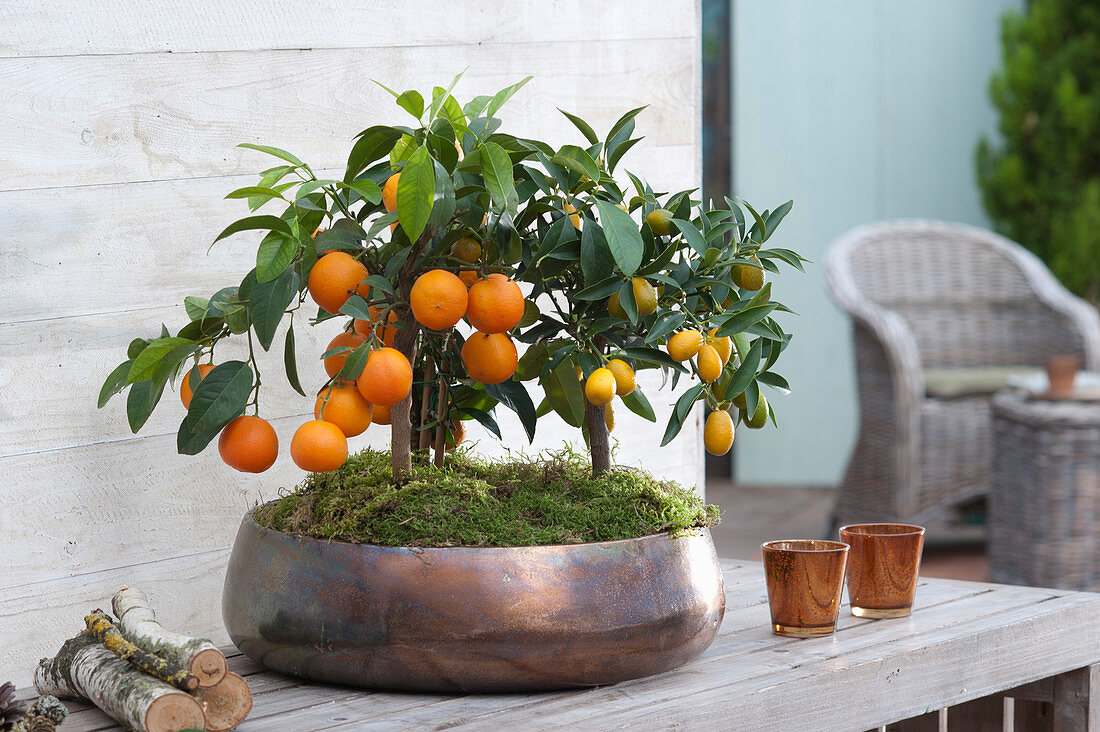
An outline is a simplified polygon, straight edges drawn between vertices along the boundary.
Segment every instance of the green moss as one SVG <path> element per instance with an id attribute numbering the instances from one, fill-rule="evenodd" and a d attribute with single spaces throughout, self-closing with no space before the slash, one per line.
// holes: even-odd
<path id="1" fill-rule="evenodd" d="M 392 481 L 388 453 L 369 449 L 350 457 L 341 470 L 311 475 L 291 493 L 258 508 L 256 517 L 259 524 L 290 534 L 386 546 L 526 546 L 593 542 L 633 538 L 668 531 L 678 533 L 719 523 L 719 508 L 704 504 L 694 493 L 635 469 L 618 468 L 594 478 L 586 458 L 566 450 L 534 460 L 489 461 L 461 451 L 448 456 L 444 468 L 417 464 L 403 484 Z"/>

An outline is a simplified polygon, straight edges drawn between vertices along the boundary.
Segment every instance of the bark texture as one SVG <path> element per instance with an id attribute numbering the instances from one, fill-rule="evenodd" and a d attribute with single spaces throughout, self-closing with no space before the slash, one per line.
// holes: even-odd
<path id="1" fill-rule="evenodd" d="M 590 449 L 593 475 L 597 475 L 610 469 L 611 462 L 609 436 L 604 415 L 604 408 L 594 405 L 585 398 L 585 421 L 589 436 Z"/>
<path id="2" fill-rule="evenodd" d="M 182 690 L 190 692 L 199 686 L 199 680 L 184 667 L 166 660 L 156 655 L 143 650 L 122 636 L 118 629 L 100 609 L 85 617 L 87 630 L 111 652 L 143 671 Z"/>
<path id="3" fill-rule="evenodd" d="M 225 676 L 227 668 L 225 657 L 210 640 L 195 638 L 167 630 L 156 620 L 154 612 L 145 594 L 138 588 L 123 588 L 112 598 L 112 609 L 118 620 L 118 627 L 123 637 L 144 651 L 161 657 L 169 662 L 185 668 L 197 678 L 200 687 L 214 686 Z"/>
<path id="4" fill-rule="evenodd" d="M 88 699 L 125 727 L 146 732 L 171 732 L 192 727 L 200 729 L 204 727 L 205 719 L 201 706 L 193 697 L 143 672 L 105 648 L 92 634 L 85 631 L 65 643 L 54 659 L 41 659 L 35 673 L 35 686 L 39 694 Z"/>

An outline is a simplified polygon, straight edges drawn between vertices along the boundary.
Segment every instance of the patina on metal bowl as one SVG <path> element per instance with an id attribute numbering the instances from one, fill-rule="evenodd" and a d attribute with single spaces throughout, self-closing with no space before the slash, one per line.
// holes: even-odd
<path id="1" fill-rule="evenodd" d="M 706 649 L 717 634 L 725 609 L 723 581 L 709 530 L 675 538 L 662 534 L 627 540 L 571 545 L 489 548 L 397 548 L 295 537 L 259 526 L 249 512 L 241 524 L 229 562 L 223 596 L 223 617 L 232 642 L 246 655 L 273 670 L 320 681 L 391 690 L 488 692 L 554 689 L 607 684 L 666 671 L 686 663 Z"/>

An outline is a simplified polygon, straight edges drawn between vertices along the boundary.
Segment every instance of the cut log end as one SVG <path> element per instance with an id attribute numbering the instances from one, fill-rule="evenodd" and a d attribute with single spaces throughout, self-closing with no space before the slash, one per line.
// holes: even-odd
<path id="1" fill-rule="evenodd" d="M 238 726 L 250 712 L 253 704 L 251 692 L 246 681 L 236 673 L 228 672 L 218 684 L 212 687 L 200 687 L 195 693 L 195 697 L 201 706 L 205 716 L 205 729 L 214 732 L 225 732 Z"/>
<path id="2" fill-rule="evenodd" d="M 215 649 L 204 649 L 195 655 L 191 660 L 189 668 L 191 674 L 198 678 L 198 687 L 203 688 L 214 687 L 222 681 L 227 673 L 227 663 L 223 654 Z"/>
<path id="3" fill-rule="evenodd" d="M 145 729 L 149 732 L 177 732 L 188 728 L 203 729 L 206 722 L 202 706 L 194 697 L 182 692 L 161 695 L 151 703 L 146 711 L 144 721 Z"/>

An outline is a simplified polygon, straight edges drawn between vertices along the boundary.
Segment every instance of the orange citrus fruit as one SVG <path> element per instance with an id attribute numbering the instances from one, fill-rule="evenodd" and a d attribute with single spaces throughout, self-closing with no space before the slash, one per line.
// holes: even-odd
<path id="1" fill-rule="evenodd" d="M 464 283 L 467 288 L 471 287 L 482 278 L 477 271 L 471 270 L 463 270 L 458 273 L 459 279 Z"/>
<path id="2" fill-rule="evenodd" d="M 729 336 L 721 337 L 716 337 L 717 327 L 710 330 L 705 340 L 710 345 L 714 347 L 722 361 L 723 368 L 728 363 L 732 352 L 732 341 Z"/>
<path id="3" fill-rule="evenodd" d="M 765 273 L 763 268 L 759 266 L 738 265 L 733 268 L 732 274 L 732 278 L 737 285 L 744 290 L 753 291 L 757 291 L 761 289 L 765 283 L 766 278 Z M 754 256 L 748 258 L 753 261 L 759 262 L 758 258 Z"/>
<path id="4" fill-rule="evenodd" d="M 349 349 L 337 354 L 324 358 L 324 367 L 327 375 L 334 378 L 342 368 L 350 354 L 367 340 L 364 336 L 354 332 L 344 331 L 332 339 L 325 350 L 326 352 L 337 348 Z M 353 379 L 357 377 L 353 375 L 349 377 Z"/>
<path id="5" fill-rule="evenodd" d="M 391 425 L 390 406 L 386 405 L 372 405 L 372 424 L 383 425 Z"/>
<path id="6" fill-rule="evenodd" d="M 615 426 L 613 410 L 611 404 L 607 404 L 604 409 L 604 421 L 608 432 L 612 432 Z"/>
<path id="7" fill-rule="evenodd" d="M 665 209 L 655 209 L 646 216 L 646 221 L 654 235 L 663 236 L 670 234 L 670 227 L 673 216 L 671 212 Z"/>
<path id="8" fill-rule="evenodd" d="M 498 273 L 494 273 L 470 287 L 466 316 L 468 321 L 475 329 L 484 333 L 504 333 L 518 325 L 524 315 L 525 303 L 521 290 L 515 282 Z"/>
<path id="9" fill-rule="evenodd" d="M 369 286 L 360 283 L 368 276 L 368 270 L 363 264 L 343 251 L 332 251 L 319 258 L 310 271 L 308 279 L 308 290 L 315 302 L 327 312 L 336 314 L 353 292 L 365 297 L 369 294 Z"/>
<path id="10" fill-rule="evenodd" d="M 580 215 L 575 207 L 569 203 L 565 203 L 564 208 L 576 230 L 581 230 Z"/>
<path id="11" fill-rule="evenodd" d="M 219 454 L 225 463 L 236 470 L 243 472 L 257 473 L 264 472 L 274 464 L 278 453 L 278 438 L 272 426 L 265 420 L 256 416 L 244 415 L 233 420 L 222 430 L 218 444 Z"/>
<path id="12" fill-rule="evenodd" d="M 625 319 L 627 318 L 626 314 L 621 305 L 619 292 L 617 290 L 608 298 L 607 307 L 609 314 L 616 318 Z"/>
<path id="13" fill-rule="evenodd" d="M 410 304 L 415 318 L 419 323 L 432 330 L 444 330 L 453 327 L 466 313 L 470 296 L 465 285 L 460 278 L 453 273 L 439 268 L 420 275 L 415 282 L 410 293 Z"/>
<path id="14" fill-rule="evenodd" d="M 357 386 L 362 396 L 373 405 L 391 406 L 401 401 L 410 394 L 412 383 L 412 369 L 406 356 L 396 349 L 384 347 L 371 351 L 364 368 L 357 381 Z"/>
<path id="15" fill-rule="evenodd" d="M 362 396 L 352 382 L 345 381 L 338 384 L 333 384 L 321 390 L 315 403 L 314 415 L 316 419 L 325 421 L 336 425 L 347 438 L 361 434 L 370 426 L 372 419 L 372 406 Z"/>
<path id="16" fill-rule="evenodd" d="M 453 243 L 451 249 L 451 256 L 468 263 L 474 263 L 480 258 L 482 251 L 482 247 L 478 241 L 470 237 L 462 237 Z"/>
<path id="17" fill-rule="evenodd" d="M 197 371 L 196 385 L 214 368 L 214 364 L 198 364 L 188 371 L 184 376 L 181 382 L 180 389 L 180 397 L 185 408 L 189 408 L 193 393 L 190 381 L 192 374 Z"/>
<path id="18" fill-rule="evenodd" d="M 635 373 L 628 363 L 620 359 L 611 359 L 607 365 L 607 369 L 613 374 L 616 385 L 615 393 L 621 397 L 628 395 L 634 391 L 636 387 L 636 378 Z"/>
<path id="19" fill-rule="evenodd" d="M 632 277 L 632 287 L 639 314 L 645 316 L 653 313 L 656 309 L 658 296 L 657 291 L 651 283 L 641 277 Z"/>
<path id="20" fill-rule="evenodd" d="M 498 384 L 510 378 L 517 368 L 518 354 L 514 343 L 504 333 L 492 333 L 476 332 L 466 339 L 461 352 L 463 362 L 469 377 L 483 384 Z"/>
<path id="21" fill-rule="evenodd" d="M 724 455 L 728 453 L 732 446 L 735 434 L 735 428 L 734 423 L 728 411 L 713 411 L 706 420 L 704 431 L 704 441 L 705 449 L 710 453 L 716 455 Z"/>
<path id="22" fill-rule="evenodd" d="M 707 344 L 703 344 L 698 351 L 697 360 L 697 368 L 701 380 L 705 382 L 712 382 L 717 380 L 721 375 L 723 366 L 721 358 L 716 349 L 711 345 Z"/>
<path id="23" fill-rule="evenodd" d="M 702 334 L 696 330 L 691 329 L 679 332 L 670 337 L 667 343 L 666 348 L 670 356 L 677 361 L 685 361 L 695 356 L 704 342 Z"/>
<path id="24" fill-rule="evenodd" d="M 370 321 L 362 319 L 354 319 L 354 331 L 365 338 L 369 339 L 373 336 L 381 318 L 381 310 L 373 305 L 369 305 L 368 308 L 372 316 Z M 393 325 L 398 321 L 395 309 L 390 309 L 386 318 L 387 324 L 381 328 L 380 336 L 383 345 L 389 347 L 393 346 L 396 329 Z"/>
<path id="25" fill-rule="evenodd" d="M 612 401 L 615 395 L 616 380 L 613 373 L 607 368 L 601 367 L 593 371 L 589 376 L 585 384 L 585 394 L 589 402 L 596 406 L 606 406 Z"/>
<path id="26" fill-rule="evenodd" d="M 296 465 L 304 470 L 311 472 L 327 472 L 339 468 L 346 461 L 348 450 L 346 437 L 336 425 L 326 421 L 314 420 L 303 423 L 296 431 L 291 442 L 291 456 Z"/>
<path id="27" fill-rule="evenodd" d="M 445 441 L 445 450 L 448 451 L 452 450 L 459 445 L 465 440 L 467 432 L 463 422 L 459 420 L 451 420 L 449 432 Z"/>
<path id="28" fill-rule="evenodd" d="M 392 212 L 396 210 L 397 187 L 400 176 L 400 171 L 390 176 L 383 185 L 382 196 L 382 200 L 384 207 L 387 212 Z"/>
<path id="29" fill-rule="evenodd" d="M 770 407 L 764 394 L 760 394 L 756 408 L 752 415 L 742 414 L 745 425 L 751 429 L 760 429 L 764 427 L 768 419 L 770 411 Z"/>

